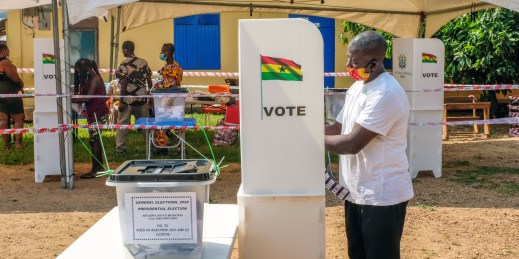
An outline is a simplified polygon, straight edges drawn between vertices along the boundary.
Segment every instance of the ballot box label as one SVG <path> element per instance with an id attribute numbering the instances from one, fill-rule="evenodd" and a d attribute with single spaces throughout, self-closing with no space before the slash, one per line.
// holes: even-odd
<path id="1" fill-rule="evenodd" d="M 196 192 L 183 192 L 163 193 L 125 193 L 125 219 L 126 223 L 125 240 L 129 243 L 197 243 L 197 223 L 196 196 Z"/>

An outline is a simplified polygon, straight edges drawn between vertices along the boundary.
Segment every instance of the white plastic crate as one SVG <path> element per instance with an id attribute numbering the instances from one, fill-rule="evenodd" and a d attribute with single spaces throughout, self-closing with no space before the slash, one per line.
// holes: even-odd
<path id="1" fill-rule="evenodd" d="M 442 159 L 442 125 L 436 126 L 410 126 L 408 132 L 408 144 L 406 152 L 409 160 L 409 172 L 414 179 L 420 171 L 432 171 L 436 178 L 441 177 Z M 417 111 L 412 109 L 410 116 L 409 123 L 430 122 L 442 122 L 443 110 Z"/>
<path id="2" fill-rule="evenodd" d="M 239 259 L 285 259 L 289 258 L 308 259 L 325 259 L 325 196 L 279 196 L 245 195 L 240 187 L 238 194 L 239 220 Z"/>

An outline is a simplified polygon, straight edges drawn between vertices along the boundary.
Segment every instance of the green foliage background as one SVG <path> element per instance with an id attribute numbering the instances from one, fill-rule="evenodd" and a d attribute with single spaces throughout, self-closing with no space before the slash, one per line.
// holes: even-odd
<path id="1" fill-rule="evenodd" d="M 467 84 L 517 84 L 519 80 L 519 13 L 504 8 L 496 8 L 479 11 L 461 16 L 444 25 L 433 37 L 442 40 L 445 46 L 446 54 L 445 80 L 450 83 Z M 363 25 L 343 21 L 344 31 L 340 36 L 340 40 L 346 45 L 349 41 L 348 36 L 353 36 L 364 31 L 374 29 Z M 496 91 L 485 91 L 482 96 L 482 101 L 489 101 L 493 104 L 491 114 L 494 118 L 500 116 L 498 109 Z M 395 36 L 382 31 L 376 30 L 384 36 L 390 47 L 385 57 L 391 57 L 392 40 Z M 511 91 L 500 91 L 505 95 Z"/>

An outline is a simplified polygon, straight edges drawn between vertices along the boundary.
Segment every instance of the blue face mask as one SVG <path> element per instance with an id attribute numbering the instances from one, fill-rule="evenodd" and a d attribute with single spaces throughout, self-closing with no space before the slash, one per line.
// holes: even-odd
<path id="1" fill-rule="evenodd" d="M 166 55 L 162 53 L 161 53 L 159 58 L 161 58 L 159 59 L 165 61 L 166 59 Z"/>

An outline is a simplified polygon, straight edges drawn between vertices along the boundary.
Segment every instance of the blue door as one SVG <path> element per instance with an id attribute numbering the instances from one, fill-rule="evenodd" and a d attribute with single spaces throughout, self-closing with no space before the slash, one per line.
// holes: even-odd
<path id="1" fill-rule="evenodd" d="M 294 14 L 290 14 L 288 18 L 300 18 L 305 19 L 315 24 L 318 28 L 322 35 L 324 44 L 324 72 L 335 72 L 335 20 L 330 18 L 326 18 L 314 16 L 298 15 Z M 324 77 L 324 88 L 334 88 L 335 82 L 334 77 Z"/>

